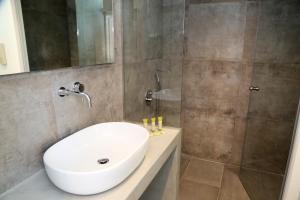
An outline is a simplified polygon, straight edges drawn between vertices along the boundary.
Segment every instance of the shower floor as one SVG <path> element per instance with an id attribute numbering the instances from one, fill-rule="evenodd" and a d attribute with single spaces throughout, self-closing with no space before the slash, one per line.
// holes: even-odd
<path id="1" fill-rule="evenodd" d="M 181 174 L 180 183 L 179 200 L 250 200 L 238 176 L 239 170 L 239 166 L 228 166 L 221 163 L 213 162 L 190 157 L 183 155 L 181 161 Z"/>
<path id="2" fill-rule="evenodd" d="M 181 159 L 180 182 L 179 200 L 267 200 L 276 200 L 280 197 L 281 186 L 283 179 L 282 175 L 268 173 L 244 169 L 240 172 L 240 168 L 237 166 L 233 166 L 225 165 L 221 163 L 204 160 L 184 155 L 183 154 Z M 240 179 L 239 174 L 240 173 L 243 180 L 244 187 Z M 246 192 L 245 188 L 247 189 L 248 193 Z"/>
<path id="3" fill-rule="evenodd" d="M 278 200 L 280 196 L 282 183 L 283 181 L 283 175 L 252 170 L 243 168 L 240 173 L 240 178 L 251 199 L 254 200 Z"/>

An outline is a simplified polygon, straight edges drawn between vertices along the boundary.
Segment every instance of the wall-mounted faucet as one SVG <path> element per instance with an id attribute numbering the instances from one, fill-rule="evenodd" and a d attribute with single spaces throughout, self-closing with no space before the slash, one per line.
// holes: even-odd
<path id="1" fill-rule="evenodd" d="M 63 87 L 60 87 L 58 91 L 58 95 L 61 97 L 69 96 L 70 95 L 74 95 L 83 97 L 87 100 L 88 104 L 88 107 L 91 108 L 92 104 L 91 105 L 91 100 L 88 94 L 87 94 L 83 92 L 84 90 L 84 85 L 79 82 L 75 82 L 72 89 L 70 90 Z"/>

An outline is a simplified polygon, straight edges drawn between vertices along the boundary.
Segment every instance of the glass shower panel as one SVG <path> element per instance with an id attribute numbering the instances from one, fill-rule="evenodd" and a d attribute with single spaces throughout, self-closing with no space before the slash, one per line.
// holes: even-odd
<path id="1" fill-rule="evenodd" d="M 163 115 L 166 124 L 180 127 L 181 84 L 182 74 L 183 44 L 183 30 L 185 6 L 184 0 L 125 0 L 123 3 L 123 44 L 124 88 L 124 95 L 125 119 L 131 121 L 141 121 L 142 118 Z M 145 102 L 145 95 L 148 90 L 150 95 L 152 100 Z"/>
<path id="2" fill-rule="evenodd" d="M 300 3 L 292 0 L 288 1 L 279 1 L 275 4 L 272 0 L 260 1 L 260 14 L 258 27 L 256 47 L 253 65 L 252 84 L 248 114 L 247 119 L 247 127 L 242 160 L 240 177 L 243 184 L 251 199 L 252 200 L 275 200 L 279 199 L 288 158 L 295 120 L 300 93 L 300 40 L 298 36 L 300 35 Z"/>

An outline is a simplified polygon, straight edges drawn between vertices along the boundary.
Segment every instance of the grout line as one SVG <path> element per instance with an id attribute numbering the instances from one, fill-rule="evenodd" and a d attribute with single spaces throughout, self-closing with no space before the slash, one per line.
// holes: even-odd
<path id="1" fill-rule="evenodd" d="M 218 188 L 218 199 L 220 195 L 220 194 L 223 181 L 223 179 L 225 168 L 225 164 L 223 163 L 207 161 L 208 160 L 199 159 L 192 157 L 188 156 L 185 154 L 183 154 L 186 159 L 188 159 L 188 163 L 184 170 L 183 175 L 182 173 L 181 181 L 185 180 L 198 184 L 206 185 L 211 187 Z M 189 166 L 192 161 L 193 160 L 200 160 L 206 162 L 210 162 L 214 164 L 222 164 L 221 182 L 220 186 L 216 186 L 204 183 L 201 183 L 193 180 L 187 179 L 184 178 L 184 175 Z"/>
<path id="2" fill-rule="evenodd" d="M 221 184 L 219 188 L 217 200 L 220 200 L 220 197 L 223 184 L 224 173 L 225 169 L 225 165 L 224 165 L 221 178 Z"/>
<path id="3" fill-rule="evenodd" d="M 217 164 L 221 164 L 225 166 L 228 166 L 239 167 L 241 166 L 237 164 L 227 163 L 221 162 L 213 160 L 206 159 L 200 158 L 196 156 L 191 155 L 189 154 L 181 153 L 183 156 L 190 159 L 203 161 Z"/>
<path id="4" fill-rule="evenodd" d="M 180 176 L 180 180 L 181 180 L 185 179 L 183 178 L 185 173 L 187 169 L 190 164 L 190 159 L 188 159 L 188 162 L 182 173 L 181 178 Z"/>
<path id="5" fill-rule="evenodd" d="M 247 167 L 245 167 L 241 166 L 241 171 L 242 169 L 258 173 L 261 173 L 271 175 L 284 177 L 286 175 L 282 174 L 281 174 L 273 172 L 263 170 L 259 169 L 255 169 Z"/>

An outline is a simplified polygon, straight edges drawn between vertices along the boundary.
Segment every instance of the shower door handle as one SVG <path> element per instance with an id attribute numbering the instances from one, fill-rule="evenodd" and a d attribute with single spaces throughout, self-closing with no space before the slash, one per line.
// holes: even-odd
<path id="1" fill-rule="evenodd" d="M 250 86 L 249 89 L 251 91 L 259 91 L 261 89 L 258 87 L 254 86 Z"/>

